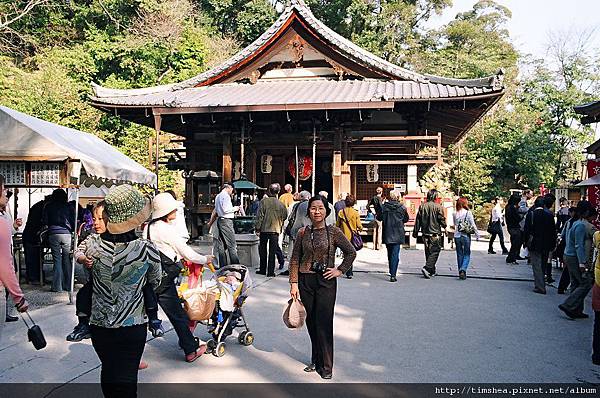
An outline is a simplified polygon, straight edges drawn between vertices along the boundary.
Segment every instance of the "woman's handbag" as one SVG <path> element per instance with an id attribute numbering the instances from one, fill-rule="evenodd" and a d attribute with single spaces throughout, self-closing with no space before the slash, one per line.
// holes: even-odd
<path id="1" fill-rule="evenodd" d="M 184 301 L 184 309 L 191 321 L 201 321 L 210 319 L 214 311 L 216 302 L 216 293 L 212 290 L 206 290 L 198 288 L 194 289 L 189 289 L 182 293 Z"/>
<path id="2" fill-rule="evenodd" d="M 350 242 L 356 251 L 360 251 L 363 247 L 363 242 L 361 237 L 358 231 L 354 231 L 351 227 L 347 218 L 347 216 L 344 208 L 343 210 L 344 220 L 348 228 L 351 232 L 351 237 Z"/>
<path id="3" fill-rule="evenodd" d="M 46 347 L 47 344 L 43 333 L 41 329 L 33 320 L 28 312 L 25 313 L 29 318 L 32 324 L 30 327 L 29 325 L 21 313 L 20 313 L 22 318 L 28 329 L 27 335 L 28 337 L 28 341 L 32 342 L 36 350 L 40 350 Z"/>
<path id="4" fill-rule="evenodd" d="M 304 324 L 306 316 L 306 312 L 305 308 L 300 300 L 290 299 L 286 305 L 284 310 L 283 317 L 283 321 L 286 326 L 291 329 L 296 329 L 301 328 Z"/>

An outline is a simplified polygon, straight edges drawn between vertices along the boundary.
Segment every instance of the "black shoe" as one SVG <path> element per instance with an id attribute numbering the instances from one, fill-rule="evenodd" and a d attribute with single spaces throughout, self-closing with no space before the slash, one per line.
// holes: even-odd
<path id="1" fill-rule="evenodd" d="M 581 312 L 582 313 L 578 313 L 574 314 L 577 320 L 578 319 L 585 319 L 589 318 L 589 315 L 585 313 Z"/>
<path id="2" fill-rule="evenodd" d="M 289 270 L 284 270 L 286 271 L 281 272 L 279 275 L 289 276 Z"/>
<path id="3" fill-rule="evenodd" d="M 467 279 L 466 272 L 463 270 L 462 269 L 459 273 L 459 279 L 461 280 L 465 280 Z"/>
<path id="4" fill-rule="evenodd" d="M 74 342 L 78 342 L 84 339 L 92 338 L 91 337 L 91 333 L 90 326 L 86 324 L 78 324 L 74 329 L 72 333 L 69 334 L 66 338 L 67 341 Z"/>
<path id="5" fill-rule="evenodd" d="M 577 314 L 574 313 L 569 310 L 562 304 L 561 303 L 558 307 L 559 309 L 565 313 L 565 315 L 571 319 L 577 319 Z"/>
<path id="6" fill-rule="evenodd" d="M 352 279 L 353 277 L 353 276 L 351 273 L 350 275 L 346 275 L 347 280 L 348 279 Z"/>
<path id="7" fill-rule="evenodd" d="M 16 316 L 14 316 L 6 315 L 5 322 L 14 322 L 18 321 L 19 318 Z"/>
<path id="8" fill-rule="evenodd" d="M 492 250 L 488 250 L 488 254 L 496 254 L 496 252 Z"/>
<path id="9" fill-rule="evenodd" d="M 268 274 L 265 276 L 270 277 L 274 277 L 277 275 L 273 273 L 274 274 Z"/>
<path id="10" fill-rule="evenodd" d="M 423 267 L 421 271 L 424 277 L 424 278 L 429 279 L 430 279 L 432 275 L 424 268 Z"/>
<path id="11" fill-rule="evenodd" d="M 555 279 L 552 278 L 552 276 L 548 276 L 547 278 L 546 276 L 546 283 L 550 284 L 556 281 L 555 280 Z"/>
<path id="12" fill-rule="evenodd" d="M 308 373 L 317 371 L 316 370 L 316 365 L 313 363 L 310 364 L 304 368 L 304 371 Z"/>
<path id="13" fill-rule="evenodd" d="M 326 373 L 322 371 L 320 371 L 318 372 L 322 379 L 326 379 L 327 380 L 332 379 L 332 373 Z"/>
<path id="14" fill-rule="evenodd" d="M 599 365 L 600 367 L 600 359 L 592 359 L 592 363 L 595 365 Z"/>
<path id="15" fill-rule="evenodd" d="M 397 282 L 397 278 L 393 276 L 390 277 L 390 282 Z"/>
<path id="16" fill-rule="evenodd" d="M 502 253 L 502 255 L 508 255 L 509 253 L 509 251 L 507 250 L 503 250 Z"/>
<path id="17" fill-rule="evenodd" d="M 282 264 L 279 264 L 279 270 L 283 269 L 284 267 L 284 263 L 280 263 Z"/>
<path id="18" fill-rule="evenodd" d="M 534 288 L 533 291 L 535 293 L 541 294 L 545 295 L 546 293 L 546 291 L 538 288 Z"/>
<path id="19" fill-rule="evenodd" d="M 565 293 L 565 290 L 559 289 L 557 290 L 557 294 L 562 295 L 566 294 Z"/>
<path id="20" fill-rule="evenodd" d="M 266 275 L 266 271 L 259 271 L 261 270 L 254 272 L 259 275 Z"/>
<path id="21" fill-rule="evenodd" d="M 517 255 L 516 260 L 524 260 L 526 259 L 520 256 L 518 256 Z"/>

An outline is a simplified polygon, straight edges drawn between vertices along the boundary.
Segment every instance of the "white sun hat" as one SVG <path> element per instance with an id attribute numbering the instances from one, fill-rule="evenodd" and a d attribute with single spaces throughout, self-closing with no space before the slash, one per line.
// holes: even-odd
<path id="1" fill-rule="evenodd" d="M 152 219 L 159 219 L 167 215 L 173 211 L 178 209 L 180 206 L 179 202 L 175 200 L 171 194 L 167 193 L 161 193 L 156 196 L 152 202 Z"/>

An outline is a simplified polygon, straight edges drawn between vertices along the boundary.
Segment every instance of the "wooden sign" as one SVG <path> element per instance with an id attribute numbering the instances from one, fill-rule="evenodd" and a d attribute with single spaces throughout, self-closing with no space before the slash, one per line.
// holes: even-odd
<path id="1" fill-rule="evenodd" d="M 371 182 L 376 182 L 379 180 L 378 169 L 378 165 L 376 164 L 367 164 L 366 167 L 367 181 L 373 183 Z"/>
<path id="2" fill-rule="evenodd" d="M 61 185 L 60 177 L 61 167 L 60 163 L 53 163 L 37 162 L 31 164 L 31 185 L 36 186 L 51 186 L 56 187 Z"/>
<path id="3" fill-rule="evenodd" d="M 9 186 L 14 185 L 26 185 L 26 166 L 25 162 L 0 162 L 0 175 L 3 175 L 5 179 L 5 185 Z"/>
<path id="4" fill-rule="evenodd" d="M 272 171 L 272 159 L 273 159 L 271 155 L 262 155 L 261 158 L 261 172 L 264 174 L 270 174 Z"/>

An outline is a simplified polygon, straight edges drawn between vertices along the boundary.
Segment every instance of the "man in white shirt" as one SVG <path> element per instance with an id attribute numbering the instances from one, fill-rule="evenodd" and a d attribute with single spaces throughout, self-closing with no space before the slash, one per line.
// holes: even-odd
<path id="1" fill-rule="evenodd" d="M 493 246 L 496 236 L 498 236 L 502 250 L 502 255 L 508 255 L 509 252 L 505 245 L 503 232 L 504 220 L 502 205 L 504 199 L 496 197 L 492 202 L 494 206 L 491 213 L 490 222 L 488 229 L 488 231 L 491 235 L 489 241 L 488 254 L 495 254 L 497 253 L 493 250 Z"/>
<path id="2" fill-rule="evenodd" d="M 216 222 L 219 234 L 219 238 L 223 244 L 223 248 L 219 252 L 219 266 L 221 267 L 228 264 L 238 264 L 239 260 L 237 252 L 237 246 L 235 238 L 235 234 L 233 224 L 234 214 L 239 210 L 239 206 L 233 206 L 232 204 L 231 197 L 233 193 L 233 187 L 230 183 L 225 183 L 221 192 L 215 197 L 215 211 L 218 217 Z M 227 261 L 227 253 L 229 256 L 229 261 Z"/>

